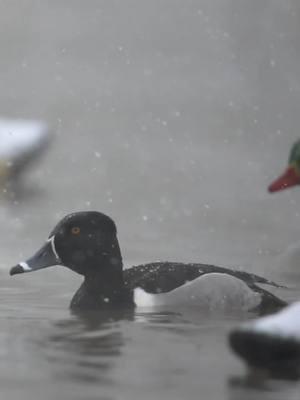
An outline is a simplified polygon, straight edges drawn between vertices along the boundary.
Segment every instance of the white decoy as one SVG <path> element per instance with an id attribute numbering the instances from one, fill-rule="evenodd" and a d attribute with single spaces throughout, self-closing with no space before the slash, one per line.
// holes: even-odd
<path id="1" fill-rule="evenodd" d="M 50 130 L 47 124 L 41 121 L 33 120 L 0 118 L 0 181 L 2 185 L 10 183 L 14 185 L 18 182 L 24 170 L 36 160 L 37 160 L 48 146 L 50 142 Z"/>

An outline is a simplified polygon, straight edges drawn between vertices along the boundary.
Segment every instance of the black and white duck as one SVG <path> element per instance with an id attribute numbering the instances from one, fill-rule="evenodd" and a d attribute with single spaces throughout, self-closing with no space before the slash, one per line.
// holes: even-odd
<path id="1" fill-rule="evenodd" d="M 211 310 L 218 309 L 251 310 L 264 311 L 273 310 L 283 307 L 286 303 L 258 285 L 266 284 L 278 287 L 280 286 L 264 278 L 247 272 L 209 265 L 172 262 L 156 262 L 124 269 L 114 221 L 107 215 L 94 211 L 72 213 L 66 216 L 59 222 L 50 234 L 46 242 L 31 258 L 16 265 L 10 271 L 11 275 L 34 271 L 56 265 L 62 265 L 84 276 L 84 281 L 75 294 L 71 302 L 71 309 L 98 309 L 112 307 L 116 308 L 142 306 L 160 307 L 185 306 L 200 306 Z"/>

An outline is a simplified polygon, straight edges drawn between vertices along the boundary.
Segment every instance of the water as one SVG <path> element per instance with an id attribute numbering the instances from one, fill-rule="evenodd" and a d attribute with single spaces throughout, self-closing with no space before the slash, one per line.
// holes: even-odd
<path id="1" fill-rule="evenodd" d="M 176 399 L 184 398 L 195 399 L 200 397 L 219 399 L 257 398 L 258 390 L 232 385 L 232 380 L 245 374 L 244 366 L 229 352 L 226 336 L 230 328 L 238 323 L 246 315 L 216 315 L 201 313 L 197 310 L 182 312 L 171 312 L 139 310 L 135 312 L 121 313 L 72 315 L 66 307 L 67 299 L 58 293 L 57 281 L 49 283 L 47 276 L 48 285 L 42 289 L 25 289 L 7 282 L 8 288 L 2 295 L 0 312 L 1 326 L 0 346 L 2 363 L 0 367 L 1 395 L 5 398 L 21 399 L 39 398 L 42 394 L 45 399 L 59 398 L 66 399 L 118 399 L 153 398 Z M 260 395 L 262 399 L 297 399 L 299 384 L 268 383 Z M 40 279 L 36 279 L 36 286 Z"/>
<path id="2" fill-rule="evenodd" d="M 264 390 L 231 385 L 232 377 L 245 375 L 244 365 L 229 351 L 226 332 L 241 321 L 254 315 L 213 315 L 194 310 L 176 312 L 139 310 L 131 315 L 78 316 L 70 313 L 68 304 L 81 279 L 60 267 L 12 278 L 8 276 L 8 269 L 38 248 L 54 225 L 64 214 L 75 210 L 94 209 L 107 213 L 116 220 L 125 266 L 156 260 L 197 261 L 240 267 L 290 285 L 292 290 L 275 292 L 288 300 L 298 299 L 300 294 L 299 249 L 300 190 L 296 189 L 271 196 L 265 188 L 284 168 L 290 146 L 299 136 L 299 17 L 300 7 L 297 0 L 278 1 L 190 0 L 143 1 L 139 0 L 38 2 L 27 0 L 23 2 L 0 1 L 0 105 L 3 116 L 43 118 L 53 127 L 54 137 L 52 147 L 42 163 L 24 179 L 24 197 L 13 203 L 2 195 L 0 210 L 1 254 L 0 354 L 0 397 L 12 399 L 52 398 L 69 399 L 242 399 L 299 399 L 298 383 L 270 383 Z"/>

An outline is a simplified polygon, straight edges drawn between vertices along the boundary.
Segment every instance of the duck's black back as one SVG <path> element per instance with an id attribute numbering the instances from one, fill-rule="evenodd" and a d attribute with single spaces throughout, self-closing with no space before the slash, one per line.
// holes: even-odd
<path id="1" fill-rule="evenodd" d="M 204 264 L 188 264 L 173 262 L 156 262 L 132 267 L 123 271 L 125 285 L 129 288 L 132 289 L 139 287 L 152 294 L 168 292 L 177 288 L 184 284 L 208 273 L 224 273 L 235 277 L 242 280 L 251 288 L 256 288 L 256 283 L 268 284 L 277 287 L 281 287 L 275 283 L 257 275 L 238 270 L 234 270 L 217 266 Z"/>

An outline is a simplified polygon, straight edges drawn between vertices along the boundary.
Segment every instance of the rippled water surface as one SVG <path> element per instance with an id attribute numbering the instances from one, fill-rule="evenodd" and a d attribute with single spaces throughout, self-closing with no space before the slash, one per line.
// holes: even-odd
<path id="1" fill-rule="evenodd" d="M 0 339 L 1 362 L 0 371 L 1 395 L 5 398 L 16 399 L 20 398 L 71 399 L 151 399 L 156 398 L 173 399 L 188 398 L 193 399 L 202 398 L 223 399 L 258 398 L 258 389 L 249 388 L 233 385 L 232 380 L 245 376 L 244 366 L 232 356 L 228 349 L 226 337 L 228 330 L 239 321 L 245 319 L 245 315 L 215 315 L 194 310 L 175 312 L 143 310 L 125 313 L 120 312 L 73 315 L 66 306 L 68 301 L 62 294 L 62 285 L 57 286 L 57 281 L 48 274 L 46 288 L 40 278 L 33 283 L 41 288 L 24 288 L 19 284 L 14 285 L 7 283 L 8 288 L 2 291 L 0 313 L 1 324 Z M 297 399 L 299 385 L 272 382 L 259 391 L 259 399 Z M 64 277 L 54 272 L 58 281 Z"/>
<path id="2" fill-rule="evenodd" d="M 127 314 L 73 315 L 68 308 L 69 302 L 81 279 L 62 267 L 9 278 L 8 269 L 38 248 L 54 225 L 65 214 L 74 210 L 94 209 L 107 213 L 115 219 L 125 266 L 157 260 L 206 262 L 219 265 L 241 267 L 289 285 L 290 290 L 277 290 L 276 294 L 288 300 L 300 298 L 299 242 L 300 188 L 270 196 L 265 188 L 285 167 L 290 146 L 299 136 L 300 77 L 299 1 L 172 0 L 58 1 L 0 1 L 0 116 L 42 118 L 52 127 L 53 139 L 49 153 L 24 177 L 23 196 L 12 201 L 4 193 L 0 200 L 0 394 L 3 399 L 101 399 L 114 400 L 157 399 L 266 400 L 299 399 L 299 383 L 269 382 L 263 389 L 231 384 L 236 378 L 245 376 L 245 366 L 229 351 L 226 334 L 232 327 L 253 315 L 225 315 L 189 310 L 140 310 Z"/>

